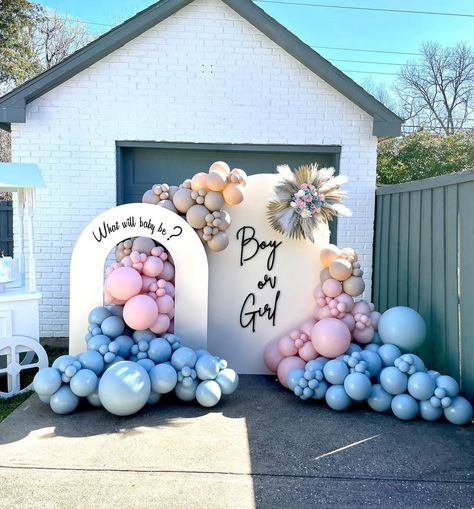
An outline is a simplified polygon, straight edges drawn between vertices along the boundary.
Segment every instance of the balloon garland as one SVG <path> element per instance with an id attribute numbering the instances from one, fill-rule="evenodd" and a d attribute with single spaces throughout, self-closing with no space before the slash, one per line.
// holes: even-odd
<path id="1" fill-rule="evenodd" d="M 153 204 L 164 207 L 182 216 L 197 232 L 202 241 L 213 251 L 222 251 L 228 246 L 229 240 L 225 232 L 230 225 L 230 214 L 222 208 L 226 205 L 236 205 L 242 202 L 245 196 L 246 174 L 242 169 L 231 169 L 225 162 L 217 161 L 210 166 L 208 173 L 201 172 L 194 175 L 191 179 L 187 179 L 179 186 L 170 186 L 166 184 L 156 184 L 149 190 L 145 192 L 142 199 L 143 203 Z M 120 246 L 120 253 L 127 253 L 131 246 L 129 242 Z"/>
<path id="2" fill-rule="evenodd" d="M 444 416 L 449 422 L 460 425 L 470 422 L 473 416 L 473 409 L 469 401 L 459 395 L 459 385 L 454 378 L 426 368 L 421 358 L 410 352 L 422 344 L 426 335 L 426 326 L 422 317 L 413 309 L 401 306 L 391 308 L 381 314 L 375 310 L 374 304 L 364 300 L 354 301 L 364 290 L 361 271 L 355 250 L 346 248 L 341 250 L 333 245 L 329 245 L 320 252 L 320 258 L 324 268 L 320 276 L 321 284 L 314 291 L 315 305 L 314 316 L 283 337 L 269 342 L 264 350 L 264 361 L 269 370 L 276 373 L 281 384 L 303 400 L 325 400 L 329 407 L 338 411 L 346 410 L 351 404 L 365 401 L 370 408 L 378 412 L 391 411 L 398 419 L 411 420 L 418 416 L 431 422 Z"/>

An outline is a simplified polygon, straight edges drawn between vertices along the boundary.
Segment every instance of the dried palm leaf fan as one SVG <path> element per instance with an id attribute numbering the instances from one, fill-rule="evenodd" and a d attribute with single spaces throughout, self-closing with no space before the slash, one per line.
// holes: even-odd
<path id="1" fill-rule="evenodd" d="M 267 209 L 267 214 L 271 225 L 276 231 L 293 239 L 299 239 L 306 238 L 314 242 L 314 233 L 320 224 L 326 224 L 339 215 L 350 216 L 352 212 L 341 203 L 346 193 L 340 190 L 339 186 L 347 182 L 347 176 L 334 176 L 335 168 L 318 168 L 317 164 L 302 165 L 294 173 L 287 164 L 277 168 L 282 180 L 275 188 L 275 196 L 269 202 Z"/>

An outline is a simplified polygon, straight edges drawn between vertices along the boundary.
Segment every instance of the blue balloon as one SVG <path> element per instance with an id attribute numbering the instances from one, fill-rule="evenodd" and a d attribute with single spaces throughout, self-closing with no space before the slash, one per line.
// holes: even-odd
<path id="1" fill-rule="evenodd" d="M 98 386 L 97 389 L 91 394 L 86 397 L 86 398 L 89 403 L 90 404 L 95 407 L 102 407 L 102 403 L 101 403 L 98 391 Z"/>
<path id="2" fill-rule="evenodd" d="M 134 340 L 137 344 L 140 340 L 150 341 L 155 338 L 156 338 L 156 334 L 151 331 L 148 329 L 144 330 L 135 331 L 132 336 Z"/>
<path id="3" fill-rule="evenodd" d="M 104 345 L 106 346 L 108 351 L 108 346 L 111 342 L 110 338 L 104 335 L 98 335 L 94 336 L 89 340 L 87 344 L 87 348 L 88 350 L 92 350 L 99 351 L 100 347 Z"/>
<path id="4" fill-rule="evenodd" d="M 123 416 L 131 415 L 139 411 L 146 403 L 149 397 L 151 389 L 150 378 L 145 369 L 137 363 L 128 361 L 123 361 L 115 364 L 106 370 L 102 376 L 99 385 L 99 394 L 100 400 L 105 409 L 114 415 Z"/>
<path id="5" fill-rule="evenodd" d="M 102 333 L 112 339 L 122 335 L 125 329 L 125 324 L 122 318 L 115 316 L 110 316 L 103 321 L 101 325 Z"/>
<path id="6" fill-rule="evenodd" d="M 148 399 L 146 404 L 151 405 L 156 404 L 161 398 L 161 394 L 151 390 L 150 393 L 150 395 Z"/>
<path id="7" fill-rule="evenodd" d="M 155 368 L 155 364 L 152 359 L 146 358 L 136 361 L 139 364 L 146 369 L 145 370 L 149 373 L 154 366 Z"/>
<path id="8" fill-rule="evenodd" d="M 426 325 L 421 315 L 411 308 L 403 306 L 398 306 L 389 309 L 381 315 L 378 325 L 378 333 L 383 343 L 388 344 L 393 344 L 406 351 L 413 351 L 420 347 L 426 336 Z"/>
<path id="9" fill-rule="evenodd" d="M 328 385 L 325 380 L 320 380 L 322 381 L 319 381 L 317 386 L 313 390 L 314 393 L 312 397 L 315 399 L 321 399 L 325 397 L 327 391 L 329 386 Z"/>
<path id="10" fill-rule="evenodd" d="M 344 388 L 346 392 L 349 397 L 356 401 L 363 401 L 369 397 L 372 389 L 372 386 L 368 377 L 364 374 L 357 372 L 353 372 L 346 377 L 344 381 Z"/>
<path id="11" fill-rule="evenodd" d="M 183 401 L 192 401 L 196 396 L 196 391 L 199 384 L 198 380 L 192 380 L 192 384 L 186 386 L 181 383 L 177 383 L 175 388 L 175 392 L 178 398 Z"/>
<path id="12" fill-rule="evenodd" d="M 67 367 L 72 364 L 76 361 L 76 357 L 69 355 L 63 355 L 59 357 L 53 362 L 52 367 L 64 372 Z"/>
<path id="13" fill-rule="evenodd" d="M 404 393 L 406 391 L 408 383 L 408 378 L 406 374 L 401 372 L 398 368 L 391 366 L 393 367 L 387 367 L 382 370 L 380 374 L 380 383 L 385 391 L 392 395 L 396 395 Z"/>
<path id="14" fill-rule="evenodd" d="M 326 358 L 321 356 L 315 359 L 308 362 L 305 367 L 306 370 L 315 371 L 319 370 L 323 372 L 324 365 L 330 360 Z"/>
<path id="15" fill-rule="evenodd" d="M 89 370 L 93 371 L 96 375 L 100 375 L 104 369 L 104 359 L 102 355 L 98 352 L 94 350 L 89 350 L 85 352 L 82 352 L 79 356 L 79 360 L 83 368 L 89 369 Z"/>
<path id="16" fill-rule="evenodd" d="M 367 365 L 367 368 L 370 373 L 371 377 L 377 376 L 382 370 L 382 362 L 381 358 L 376 351 L 375 351 L 365 349 L 360 352 L 361 358 Z"/>
<path id="17" fill-rule="evenodd" d="M 96 324 L 100 326 L 104 320 L 112 315 L 111 311 L 105 307 L 101 306 L 100 307 L 96 307 L 91 310 L 88 316 L 88 320 L 89 324 Z"/>
<path id="18" fill-rule="evenodd" d="M 155 338 L 150 341 L 148 347 L 148 357 L 158 364 L 170 360 L 172 353 L 172 349 L 169 343 L 166 339 L 162 338 Z"/>
<path id="19" fill-rule="evenodd" d="M 111 313 L 113 315 L 118 317 L 123 318 L 123 305 L 111 305 L 107 306 L 107 308 Z"/>
<path id="20" fill-rule="evenodd" d="M 378 412 L 384 412 L 388 411 L 391 407 L 391 403 L 393 396 L 384 390 L 380 384 L 373 384 L 371 395 L 367 398 L 367 402 L 371 409 Z"/>
<path id="21" fill-rule="evenodd" d="M 49 404 L 50 402 L 51 396 L 49 395 L 44 395 L 37 393 L 38 398 L 44 403 Z"/>
<path id="22" fill-rule="evenodd" d="M 215 379 L 219 373 L 220 369 L 219 363 L 215 357 L 211 355 L 205 355 L 197 359 L 195 366 L 196 372 L 199 379 L 204 380 L 208 380 Z"/>
<path id="23" fill-rule="evenodd" d="M 419 410 L 419 406 L 417 401 L 411 396 L 407 394 L 399 394 L 394 396 L 392 400 L 391 407 L 392 411 L 396 417 L 402 420 L 410 420 L 414 419 L 417 415 Z"/>
<path id="24" fill-rule="evenodd" d="M 419 405 L 420 407 L 420 416 L 424 419 L 430 421 L 434 421 L 439 419 L 443 415 L 443 411 L 442 407 L 433 407 L 429 399 L 424 401 L 420 401 Z"/>
<path id="25" fill-rule="evenodd" d="M 287 377 L 287 383 L 288 387 L 292 392 L 294 389 L 298 384 L 300 379 L 304 377 L 304 369 L 300 368 L 295 368 L 291 370 L 290 370 Z"/>
<path id="26" fill-rule="evenodd" d="M 377 331 L 374 334 L 371 344 L 372 345 L 376 346 L 381 345 L 383 344 L 381 340 L 380 336 Z"/>
<path id="27" fill-rule="evenodd" d="M 343 384 L 346 377 L 349 373 L 349 368 L 342 360 L 334 359 L 329 361 L 324 365 L 323 369 L 323 373 L 325 378 L 329 383 L 334 385 L 339 384 Z"/>
<path id="28" fill-rule="evenodd" d="M 429 374 L 425 372 L 417 372 L 409 377 L 407 386 L 409 394 L 418 400 L 422 401 L 429 400 L 433 396 L 436 385 L 435 383 Z"/>
<path id="29" fill-rule="evenodd" d="M 89 369 L 81 369 L 71 378 L 70 385 L 70 389 L 76 396 L 81 397 L 85 397 L 93 393 L 97 389 L 99 381 L 96 373 Z"/>
<path id="30" fill-rule="evenodd" d="M 358 345 L 355 343 L 350 343 L 349 347 L 348 348 L 345 353 L 345 354 L 350 355 L 354 352 L 361 352 L 362 348 Z"/>
<path id="31" fill-rule="evenodd" d="M 377 352 L 382 360 L 383 366 L 387 367 L 388 366 L 393 366 L 395 359 L 401 356 L 401 351 L 397 346 L 390 344 L 385 344 L 379 347 Z"/>
<path id="32" fill-rule="evenodd" d="M 473 415 L 473 408 L 470 402 L 461 396 L 456 396 L 458 397 L 454 397 L 450 406 L 444 409 L 444 414 L 447 420 L 452 423 L 458 425 L 463 425 L 468 423 L 472 421 Z"/>
<path id="33" fill-rule="evenodd" d="M 135 343 L 133 339 L 129 336 L 125 335 L 120 335 L 114 339 L 114 343 L 118 344 L 118 350 L 117 354 L 127 360 L 130 355 L 131 348 Z"/>
<path id="34" fill-rule="evenodd" d="M 41 369 L 37 372 L 34 378 L 33 383 L 34 390 L 41 396 L 51 396 L 61 387 L 62 383 L 61 374 L 59 370 L 53 367 L 49 367 Z"/>
<path id="35" fill-rule="evenodd" d="M 49 403 L 51 408 L 55 413 L 63 415 L 73 412 L 77 407 L 79 403 L 79 399 L 71 390 L 68 385 L 63 385 L 50 397 L 50 401 Z"/>
<path id="36" fill-rule="evenodd" d="M 219 385 L 216 381 L 212 380 L 206 380 L 201 382 L 198 386 L 196 390 L 196 398 L 199 404 L 205 407 L 212 407 L 216 405 L 220 400 L 222 392 Z"/>
<path id="37" fill-rule="evenodd" d="M 238 387 L 239 381 L 239 377 L 235 370 L 230 368 L 226 368 L 221 370 L 215 379 L 221 389 L 222 394 L 229 395 L 235 392 Z"/>
<path id="38" fill-rule="evenodd" d="M 364 350 L 367 351 L 378 352 L 380 345 L 372 342 L 366 346 L 365 346 Z"/>
<path id="39" fill-rule="evenodd" d="M 188 366 L 194 369 L 197 359 L 195 352 L 191 348 L 185 347 L 180 347 L 174 352 L 171 358 L 171 363 L 176 370 L 181 370 L 184 366 Z"/>
<path id="40" fill-rule="evenodd" d="M 436 380 L 436 386 L 445 390 L 446 391 L 446 395 L 452 398 L 456 397 L 459 393 L 459 384 L 454 378 L 447 375 L 440 375 Z"/>
<path id="41" fill-rule="evenodd" d="M 161 336 L 165 339 L 171 344 L 169 345 L 173 345 L 176 343 L 178 343 L 179 344 L 181 340 L 180 339 L 178 336 L 172 333 L 166 333 Z"/>
<path id="42" fill-rule="evenodd" d="M 195 351 L 196 355 L 198 359 L 203 356 L 208 355 L 212 355 L 206 350 L 203 349 L 199 349 Z"/>
<path id="43" fill-rule="evenodd" d="M 177 373 L 173 366 L 167 363 L 157 364 L 154 368 L 152 368 L 149 374 L 150 377 L 152 390 L 161 394 L 169 393 L 175 388 L 177 381 Z"/>
<path id="44" fill-rule="evenodd" d="M 435 382 L 436 382 L 437 378 L 442 375 L 437 371 L 433 370 L 429 370 L 428 373 Z"/>
<path id="45" fill-rule="evenodd" d="M 329 407 L 337 411 L 341 411 L 346 409 L 350 406 L 351 400 L 347 394 L 345 390 L 343 385 L 331 385 L 327 390 L 325 396 L 326 401 Z"/>

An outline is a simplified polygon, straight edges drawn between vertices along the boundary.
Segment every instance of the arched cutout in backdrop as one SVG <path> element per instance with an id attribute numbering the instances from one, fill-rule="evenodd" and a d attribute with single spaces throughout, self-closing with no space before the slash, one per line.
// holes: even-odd
<path id="1" fill-rule="evenodd" d="M 71 261 L 70 280 L 70 309 L 69 350 L 72 355 L 78 354 L 86 349 L 84 337 L 87 331 L 89 313 L 92 308 L 103 305 L 104 264 L 109 253 L 119 242 L 130 237 L 147 236 L 162 244 L 170 253 L 174 261 L 176 294 L 175 299 L 175 333 L 184 339 L 187 346 L 197 349 L 207 349 L 208 289 L 208 260 L 202 243 L 195 231 L 186 221 L 176 214 L 164 208 L 149 204 L 137 204 L 123 205 L 110 209 L 93 219 L 82 232 L 74 248 Z"/>

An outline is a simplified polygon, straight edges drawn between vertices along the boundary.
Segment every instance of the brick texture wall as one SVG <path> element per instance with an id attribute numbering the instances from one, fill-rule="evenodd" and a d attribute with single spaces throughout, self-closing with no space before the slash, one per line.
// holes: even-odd
<path id="1" fill-rule="evenodd" d="M 68 325 L 69 262 L 74 243 L 81 230 L 95 215 L 116 204 L 116 140 L 141 140 L 222 143 L 341 145 L 340 173 L 350 176 L 348 205 L 353 211 L 353 218 L 340 220 L 338 226 L 338 245 L 355 247 L 359 252 L 366 278 L 366 296 L 370 296 L 376 159 L 376 139 L 372 134 L 372 118 L 315 75 L 219 0 L 197 0 L 173 16 L 28 105 L 26 124 L 12 124 L 13 160 L 17 162 L 37 162 L 42 169 L 47 187 L 38 191 L 35 230 L 39 290 L 44 293 L 41 308 L 41 336 L 67 336 Z"/>

